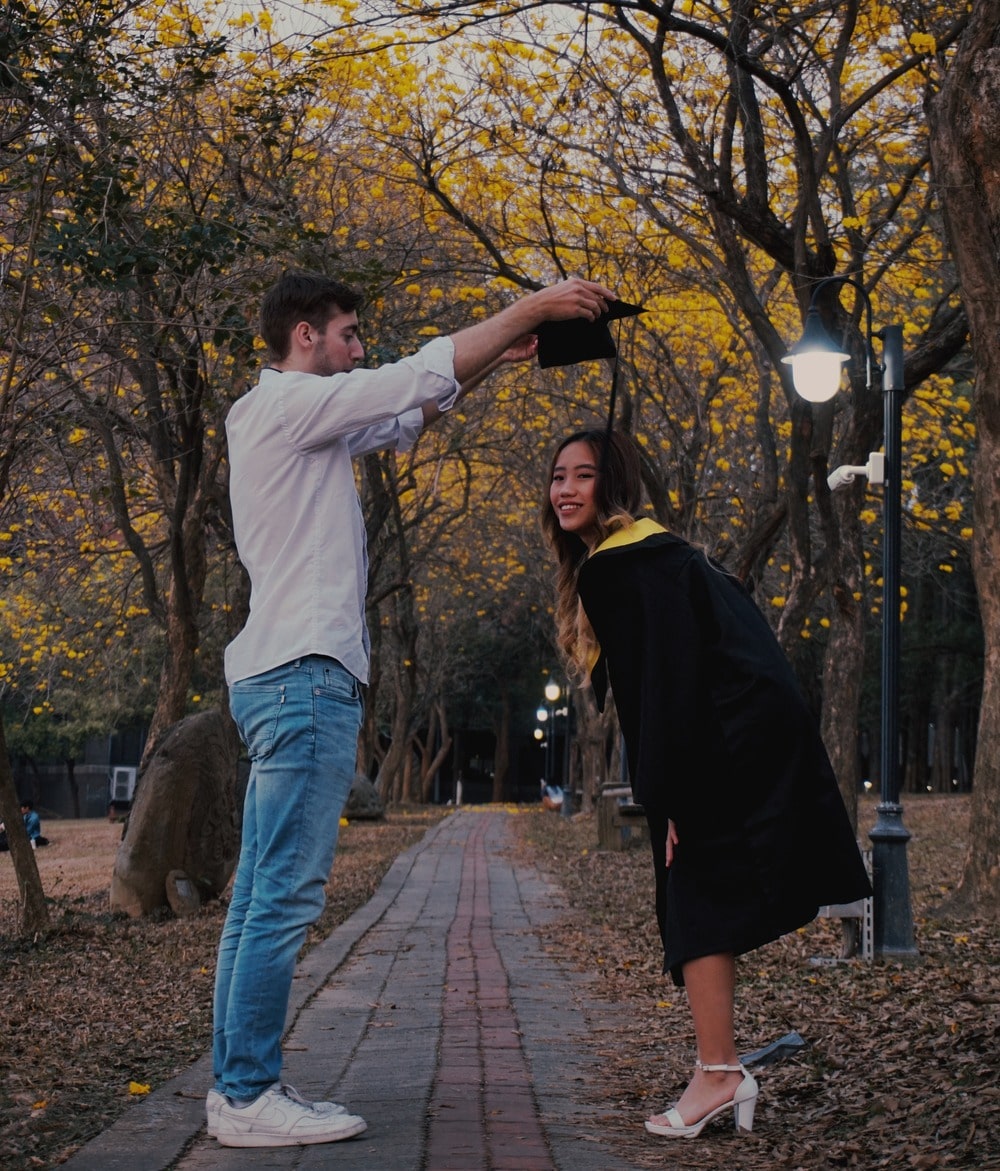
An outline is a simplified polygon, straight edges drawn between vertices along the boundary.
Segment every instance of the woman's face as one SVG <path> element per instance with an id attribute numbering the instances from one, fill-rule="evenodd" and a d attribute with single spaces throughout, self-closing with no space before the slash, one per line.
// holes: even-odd
<path id="1" fill-rule="evenodd" d="M 577 535 L 591 550 L 599 539 L 595 494 L 596 479 L 598 471 L 595 454 L 589 442 L 577 441 L 568 444 L 557 455 L 550 485 L 550 504 L 562 530 Z"/>

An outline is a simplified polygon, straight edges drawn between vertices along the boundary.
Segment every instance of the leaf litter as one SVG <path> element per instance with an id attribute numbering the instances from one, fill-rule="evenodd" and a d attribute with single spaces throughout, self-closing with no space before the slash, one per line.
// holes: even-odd
<path id="1" fill-rule="evenodd" d="M 606 1075 L 590 1084 L 576 1080 L 576 1092 L 593 1110 L 591 1134 L 619 1153 L 622 1167 L 698 1171 L 832 1171 L 839 1168 L 1000 1171 L 1000 926 L 989 916 L 955 919 L 937 910 L 960 877 L 969 813 L 968 797 L 906 797 L 903 802 L 919 961 L 814 965 L 809 960 L 840 954 L 840 924 L 826 919 L 740 959 L 737 998 L 738 1041 L 741 1052 L 752 1051 L 795 1029 L 809 1048 L 757 1072 L 762 1090 L 753 1135 L 740 1136 L 717 1120 L 694 1142 L 672 1142 L 645 1134 L 642 1120 L 679 1096 L 694 1063 L 694 1038 L 683 993 L 660 974 L 661 953 L 652 913 L 652 874 L 645 844 L 620 853 L 598 851 L 594 816 L 561 817 L 539 811 L 514 819 L 522 854 L 564 891 L 565 911 L 545 929 L 546 944 L 565 962 L 592 976 L 588 1001 L 592 1049 Z M 0 1052 L 0 1165 L 7 1171 L 56 1166 L 128 1108 L 136 1086 L 155 1088 L 195 1061 L 210 1045 L 212 975 L 224 904 L 209 904 L 193 919 L 156 918 L 134 921 L 106 913 L 113 850 L 105 850 L 95 873 L 67 872 L 48 885 L 54 929 L 44 939 L 28 943 L 10 939 L 12 885 L 0 876 L 0 975 L 6 1032 Z M 314 943 L 369 899 L 396 856 L 419 838 L 441 810 L 392 813 L 385 823 L 354 823 L 343 831 L 323 918 L 310 935 Z M 861 823 L 864 834 L 875 821 L 873 802 L 862 802 Z"/>
<path id="2" fill-rule="evenodd" d="M 108 891 L 120 830 L 102 822 L 46 822 L 53 844 L 37 856 L 49 899 L 52 930 L 42 939 L 27 942 L 11 938 L 15 916 L 16 888 L 8 855 L 0 855 L 0 977 L 5 1032 L 0 1050 L 0 1167 L 8 1171 L 57 1166 L 116 1119 L 135 1099 L 184 1070 L 210 1047 L 215 954 L 225 912 L 225 902 L 207 903 L 193 918 L 176 919 L 169 912 L 138 921 L 108 913 Z M 308 949 L 370 899 L 396 857 L 421 837 L 442 814 L 441 809 L 391 813 L 384 822 L 354 822 L 342 830 L 323 915 L 309 933 Z"/>
<path id="3" fill-rule="evenodd" d="M 992 916 L 952 919 L 939 908 L 962 874 L 969 815 L 968 796 L 905 796 L 903 821 L 912 835 L 908 851 L 918 961 L 816 963 L 840 956 L 840 921 L 824 919 L 738 960 L 737 1041 L 741 1053 L 753 1052 L 795 1029 L 809 1047 L 755 1073 L 762 1087 L 753 1135 L 736 1135 L 729 1114 L 709 1125 L 698 1140 L 679 1142 L 645 1134 L 643 1119 L 677 1100 L 691 1074 L 696 1053 L 684 992 L 661 974 L 662 953 L 654 920 L 652 868 L 645 843 L 619 853 L 596 849 L 596 824 L 590 815 L 567 820 L 550 814 L 520 820 L 522 846 L 564 893 L 570 912 L 547 929 L 547 943 L 562 959 L 591 974 L 598 1007 L 590 1010 L 594 1042 L 605 1076 L 581 1090 L 595 1111 L 594 1125 L 612 1140 L 625 1166 L 639 1168 L 816 1171 L 839 1168 L 880 1169 L 1000 1169 L 1000 926 Z M 860 803 L 862 841 L 876 819 L 872 798 Z M 616 1022 L 613 1036 L 607 1033 L 605 1011 Z"/>

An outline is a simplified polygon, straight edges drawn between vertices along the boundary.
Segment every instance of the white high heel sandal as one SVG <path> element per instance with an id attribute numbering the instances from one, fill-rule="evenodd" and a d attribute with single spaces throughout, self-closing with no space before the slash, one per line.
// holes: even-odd
<path id="1" fill-rule="evenodd" d="M 743 1080 L 736 1088 L 733 1097 L 690 1125 L 686 1125 L 676 1108 L 671 1108 L 663 1112 L 667 1125 L 646 1120 L 645 1129 L 653 1134 L 670 1137 L 689 1138 L 697 1137 L 708 1122 L 733 1107 L 736 1130 L 748 1133 L 752 1131 L 756 1103 L 759 1092 L 758 1083 L 742 1064 L 732 1065 L 702 1064 L 699 1060 L 696 1064 L 698 1069 L 707 1072 L 742 1072 Z"/>

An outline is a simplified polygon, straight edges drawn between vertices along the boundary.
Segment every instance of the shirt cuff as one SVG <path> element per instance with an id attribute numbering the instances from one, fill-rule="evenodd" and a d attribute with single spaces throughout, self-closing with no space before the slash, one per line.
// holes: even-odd
<path id="1" fill-rule="evenodd" d="M 451 380 L 450 388 L 443 389 L 435 399 L 435 404 L 440 412 L 446 412 L 454 405 L 460 390 L 460 384 L 454 379 L 454 344 L 450 336 L 443 336 L 432 339 L 419 352 L 427 369 Z"/>
<path id="2" fill-rule="evenodd" d="M 398 429 L 396 446 L 396 450 L 400 452 L 407 452 L 413 447 L 422 431 L 424 420 L 422 408 L 414 408 L 399 415 L 396 420 Z"/>

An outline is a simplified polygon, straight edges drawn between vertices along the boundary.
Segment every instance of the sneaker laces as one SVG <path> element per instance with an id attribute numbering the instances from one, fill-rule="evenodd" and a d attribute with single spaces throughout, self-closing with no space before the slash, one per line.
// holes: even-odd
<path id="1" fill-rule="evenodd" d="M 292 1086 L 285 1084 L 280 1084 L 279 1091 L 282 1095 L 299 1104 L 305 1107 L 312 1108 L 314 1103 L 306 1099 Z"/>
<path id="2" fill-rule="evenodd" d="M 282 1083 L 277 1083 L 277 1092 L 303 1107 L 323 1116 L 335 1114 L 347 1113 L 346 1109 L 338 1104 L 326 1102 L 318 1103 L 307 1099 L 292 1086 Z"/>

